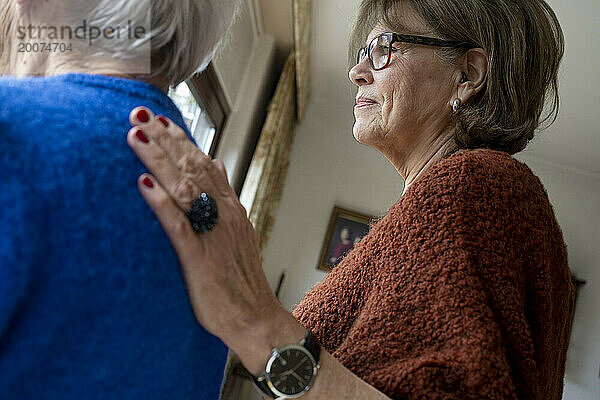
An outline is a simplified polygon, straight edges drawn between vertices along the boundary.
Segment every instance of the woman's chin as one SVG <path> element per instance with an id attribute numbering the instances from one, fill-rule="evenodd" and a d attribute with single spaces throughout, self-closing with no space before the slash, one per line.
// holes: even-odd
<path id="1" fill-rule="evenodd" d="M 372 140 L 372 133 L 357 124 L 355 124 L 353 130 L 353 135 L 356 141 L 360 143 L 365 145 L 369 145 Z"/>
<path id="2" fill-rule="evenodd" d="M 359 134 L 355 129 L 353 132 L 353 135 L 356 141 L 362 144 L 364 144 L 361 139 L 361 138 Z"/>

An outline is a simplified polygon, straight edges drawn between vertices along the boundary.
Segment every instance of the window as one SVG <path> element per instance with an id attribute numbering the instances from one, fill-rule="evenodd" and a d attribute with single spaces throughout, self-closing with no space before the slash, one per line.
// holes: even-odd
<path id="1" fill-rule="evenodd" d="M 174 88 L 170 88 L 169 95 L 180 110 L 188 127 L 198 146 L 204 153 L 214 157 L 216 153 L 220 137 L 230 110 L 212 64 L 206 70 Z"/>
<path id="2" fill-rule="evenodd" d="M 202 103 L 195 98 L 189 88 L 188 83 L 184 82 L 174 88 L 170 88 L 169 95 L 180 110 L 189 129 L 198 146 L 203 152 L 208 154 L 214 139 L 216 131 L 215 126 Z"/>

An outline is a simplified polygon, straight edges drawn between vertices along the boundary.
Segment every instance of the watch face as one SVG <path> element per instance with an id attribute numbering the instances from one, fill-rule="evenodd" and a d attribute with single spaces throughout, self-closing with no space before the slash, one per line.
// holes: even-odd
<path id="1" fill-rule="evenodd" d="M 269 364 L 269 376 L 273 391 L 277 394 L 281 396 L 300 394 L 306 391 L 311 386 L 314 376 L 315 362 L 313 358 L 307 351 L 300 347 L 290 346 L 282 350 Z"/>

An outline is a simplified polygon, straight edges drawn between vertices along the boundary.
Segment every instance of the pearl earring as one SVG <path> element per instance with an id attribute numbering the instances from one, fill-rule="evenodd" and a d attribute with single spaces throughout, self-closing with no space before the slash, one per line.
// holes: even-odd
<path id="1" fill-rule="evenodd" d="M 452 108 L 454 112 L 458 112 L 459 109 L 461 104 L 461 100 L 458 98 L 457 98 L 453 101 Z"/>

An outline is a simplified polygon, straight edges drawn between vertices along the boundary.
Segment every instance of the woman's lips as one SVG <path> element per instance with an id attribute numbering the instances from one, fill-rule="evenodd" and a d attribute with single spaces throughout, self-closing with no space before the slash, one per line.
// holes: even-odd
<path id="1" fill-rule="evenodd" d="M 378 103 L 373 100 L 365 97 L 358 97 L 357 99 L 356 97 L 356 102 L 355 109 L 365 108 L 374 105 Z"/>

